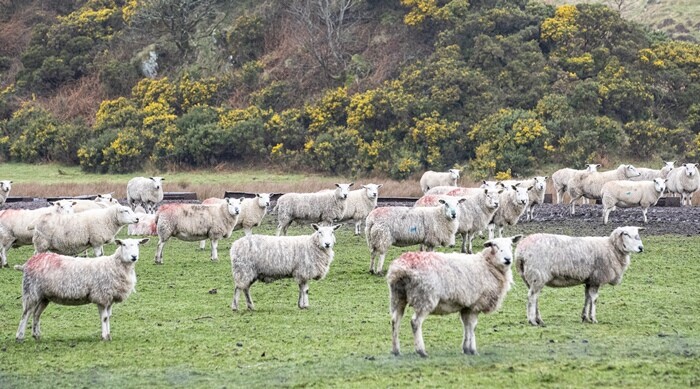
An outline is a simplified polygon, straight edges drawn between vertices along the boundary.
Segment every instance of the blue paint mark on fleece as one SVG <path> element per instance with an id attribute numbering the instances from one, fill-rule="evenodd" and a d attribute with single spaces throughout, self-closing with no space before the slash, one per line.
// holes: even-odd
<path id="1" fill-rule="evenodd" d="M 412 226 L 409 228 L 409 232 L 413 233 L 417 233 L 417 228 L 416 226 Z"/>

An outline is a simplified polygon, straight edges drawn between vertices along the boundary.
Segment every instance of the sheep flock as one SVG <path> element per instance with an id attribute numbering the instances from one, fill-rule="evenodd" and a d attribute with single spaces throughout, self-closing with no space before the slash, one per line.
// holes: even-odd
<path id="1" fill-rule="evenodd" d="M 135 289 L 139 247 L 150 240 L 144 236 L 158 236 L 155 264 L 163 265 L 163 247 L 170 237 L 193 242 L 211 241 L 211 261 L 218 261 L 218 241 L 230 243 L 232 299 L 230 315 L 239 315 L 239 295 L 242 290 L 249 311 L 256 310 L 251 297 L 251 285 L 291 278 L 299 285 L 297 308 L 309 310 L 309 281 L 322 281 L 331 270 L 336 254 L 347 250 L 348 241 L 336 241 L 335 231 L 349 223 L 352 238 L 367 245 L 368 280 L 385 274 L 383 264 L 391 246 L 402 252 L 389 264 L 386 273 L 392 354 L 400 356 L 399 331 L 407 305 L 414 310 L 410 321 L 416 354 L 428 357 L 421 328 L 428 315 L 459 313 L 463 326 L 462 353 L 477 355 L 475 328 L 479 314 L 497 312 L 514 283 L 513 273 L 521 277 L 528 291 L 527 301 L 522 301 L 524 315 L 517 324 L 544 325 L 539 308 L 539 296 L 545 286 L 556 288 L 584 285 L 583 322 L 597 323 L 596 304 L 601 286 L 620 285 L 628 268 L 634 271 L 633 257 L 645 250 L 640 233 L 644 227 L 618 226 L 602 237 L 540 233 L 506 236 L 502 232 L 521 222 L 537 226 L 537 206 L 545 202 L 545 192 L 562 210 L 562 217 L 576 216 L 574 205 L 579 199 L 600 200 L 600 222 L 608 225 L 610 212 L 618 208 L 639 207 L 643 211 L 638 223 L 648 223 L 647 210 L 665 196 L 681 196 L 681 206 L 692 206 L 692 194 L 700 188 L 699 164 L 666 162 L 660 169 L 640 168 L 627 164 L 605 171 L 597 164 L 561 169 L 550 174 L 503 181 L 484 181 L 483 185 L 460 186 L 460 169 L 426 172 L 420 180 L 420 189 L 425 195 L 409 206 L 384 205 L 379 190 L 383 184 L 361 183 L 352 191 L 355 182 L 337 183 L 317 192 L 277 194 L 259 193 L 250 198 L 211 198 L 199 204 L 163 202 L 164 177 L 135 177 L 126 186 L 126 199 L 119 201 L 110 194 L 99 195 L 95 200 L 63 200 L 38 210 L 26 211 L 7 207 L 12 180 L 0 181 L 0 268 L 9 267 L 8 256 L 22 274 L 22 312 L 11 313 L 21 317 L 15 340 L 22 341 L 28 321 L 32 320 L 32 334 L 37 340 L 41 337 L 40 316 L 50 301 L 62 305 L 97 304 L 102 325 L 102 340 L 112 340 L 109 321 L 113 304 L 124 301 Z M 30 259 L 13 256 L 10 248 L 33 244 L 36 252 Z M 253 230 L 267 220 L 276 227 L 276 234 L 262 235 Z M 488 239 L 473 251 L 472 240 L 488 229 Z M 602 311 L 607 322 L 616 320 L 615 307 L 609 305 Z M 294 223 L 301 227 L 302 235 L 287 236 L 287 228 Z M 139 239 L 123 239 L 118 236 L 123 226 Z M 103 254 L 104 249 L 114 242 L 118 248 L 110 255 Z M 192 243 L 191 261 L 202 260 Z M 95 258 L 88 257 L 87 248 L 94 249 Z M 325 303 L 315 297 L 314 308 Z M 230 240 L 235 230 L 245 231 Z M 177 260 L 163 266 L 178 266 Z M 146 212 L 134 212 L 141 205 Z M 271 302 L 259 301 L 261 308 Z"/>

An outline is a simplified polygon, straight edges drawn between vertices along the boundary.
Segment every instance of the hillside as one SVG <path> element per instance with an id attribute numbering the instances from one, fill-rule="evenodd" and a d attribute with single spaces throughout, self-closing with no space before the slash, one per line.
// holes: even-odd
<path id="1" fill-rule="evenodd" d="M 614 9 L 592 4 L 555 6 L 523 0 L 424 0 L 248 1 L 224 2 L 213 0 L 81 0 L 58 2 L 5 0 L 0 3 L 0 65 L 0 159 L 30 163 L 50 161 L 79 166 L 86 172 L 125 173 L 143 169 L 162 170 L 224 166 L 253 166 L 363 176 L 413 177 L 428 169 L 466 168 L 472 178 L 524 176 L 552 165 L 580 165 L 586 162 L 612 163 L 630 158 L 655 167 L 664 159 L 696 159 L 700 137 L 700 46 L 693 42 L 673 40 L 620 17 Z M 688 7 L 684 14 L 691 15 L 696 6 Z"/>

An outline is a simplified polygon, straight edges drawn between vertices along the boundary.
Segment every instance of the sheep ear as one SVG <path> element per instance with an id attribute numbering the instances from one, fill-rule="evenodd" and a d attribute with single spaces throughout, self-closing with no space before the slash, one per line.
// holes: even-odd
<path id="1" fill-rule="evenodd" d="M 596 168 L 599 168 L 603 166 L 600 164 L 595 164 Z"/>
<path id="2" fill-rule="evenodd" d="M 498 195 L 499 194 L 503 193 L 504 189 L 502 189 L 498 191 Z"/>
<path id="3" fill-rule="evenodd" d="M 512 242 L 513 243 L 515 244 L 516 243 L 522 239 L 523 237 L 523 235 L 518 235 L 514 236 L 510 238 Z"/>
<path id="4" fill-rule="evenodd" d="M 486 248 L 491 247 L 493 246 L 493 242 L 491 241 L 488 241 L 484 242 L 483 246 Z"/>
<path id="5" fill-rule="evenodd" d="M 119 239 L 115 239 L 115 244 L 118 246 L 123 246 L 123 241 Z"/>
<path id="6" fill-rule="evenodd" d="M 332 226 L 333 230 L 335 230 L 339 229 L 342 225 L 343 224 L 340 224 Z"/>
<path id="7" fill-rule="evenodd" d="M 334 185 L 338 188 L 340 188 L 340 185 L 337 183 Z"/>
<path id="8" fill-rule="evenodd" d="M 352 187 L 354 184 L 354 182 L 352 182 L 347 186 Z"/>
<path id="9" fill-rule="evenodd" d="M 319 225 L 317 224 L 312 224 L 313 229 L 317 231 L 319 230 Z"/>
<path id="10" fill-rule="evenodd" d="M 544 176 L 544 180 L 546 181 L 549 177 L 550 176 Z"/>
<path id="11" fill-rule="evenodd" d="M 527 188 L 528 191 L 532 190 L 534 187 L 535 186 L 531 186 Z"/>
<path id="12" fill-rule="evenodd" d="M 143 238 L 145 239 L 141 239 L 138 243 L 140 245 L 145 244 L 150 241 L 150 238 Z"/>
<path id="13" fill-rule="evenodd" d="M 637 227 L 638 231 L 642 231 L 646 229 L 646 227 Z"/>
<path id="14" fill-rule="evenodd" d="M 379 188 L 380 188 L 384 185 L 382 184 L 380 184 L 376 187 Z"/>
<path id="15" fill-rule="evenodd" d="M 458 200 L 458 204 L 460 204 L 466 201 L 467 199 L 463 197 Z"/>
<path id="16" fill-rule="evenodd" d="M 441 204 L 445 204 L 446 203 L 444 199 L 439 199 L 439 203 Z"/>
<path id="17" fill-rule="evenodd" d="M 245 197 L 241 197 L 239 200 L 242 204 L 243 200 L 245 200 Z"/>
<path id="18" fill-rule="evenodd" d="M 517 185 L 518 187 L 519 183 L 515 185 L 511 185 L 511 187 L 513 190 L 517 190 Z"/>
<path id="19" fill-rule="evenodd" d="M 74 206 L 78 203 L 75 201 L 74 201 L 70 203 L 72 204 L 70 205 Z"/>

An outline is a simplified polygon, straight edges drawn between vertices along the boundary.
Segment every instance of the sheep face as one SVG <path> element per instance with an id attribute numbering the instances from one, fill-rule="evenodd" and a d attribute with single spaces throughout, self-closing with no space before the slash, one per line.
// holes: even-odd
<path id="1" fill-rule="evenodd" d="M 335 238 L 334 231 L 343 225 L 321 226 L 317 224 L 312 224 L 312 226 L 316 232 L 315 234 L 319 236 L 317 240 L 320 248 L 325 250 L 332 249 L 335 243 Z"/>
<path id="2" fill-rule="evenodd" d="M 660 193 L 662 193 L 665 191 L 666 187 L 666 182 L 669 180 L 661 178 L 656 178 L 652 181 L 654 181 L 655 190 Z"/>
<path id="3" fill-rule="evenodd" d="M 98 203 L 108 204 L 113 205 L 118 205 L 119 203 L 117 199 L 113 198 L 112 193 L 107 193 L 109 194 L 98 194 L 95 199 L 94 201 Z"/>
<path id="4" fill-rule="evenodd" d="M 485 196 L 485 202 L 486 206 L 490 209 L 495 209 L 499 207 L 499 203 L 500 199 L 499 195 L 503 192 L 503 189 L 496 190 L 494 189 L 487 188 L 484 190 Z"/>
<path id="5" fill-rule="evenodd" d="M 537 176 L 533 178 L 535 182 L 534 186 L 534 189 L 539 192 L 544 191 L 546 188 L 546 181 L 548 177 L 546 176 Z"/>
<path id="6" fill-rule="evenodd" d="M 484 242 L 484 248 L 491 248 L 491 254 L 490 258 L 493 264 L 499 267 L 508 267 L 512 262 L 513 256 L 512 245 L 518 242 L 522 238 L 522 234 L 507 238 L 497 238 Z"/>
<path id="7" fill-rule="evenodd" d="M 8 180 L 2 180 L 4 181 L 0 181 L 0 190 L 1 190 L 7 193 L 8 192 L 12 189 L 11 188 L 12 181 Z"/>
<path id="8" fill-rule="evenodd" d="M 686 176 L 691 177 L 695 176 L 698 172 L 697 165 L 699 164 L 695 163 L 685 163 L 681 166 L 685 169 L 684 171 Z"/>
<path id="9" fill-rule="evenodd" d="M 484 188 L 492 190 L 498 190 L 502 188 L 502 183 L 499 181 L 491 181 L 483 180 L 482 184 L 479 188 Z"/>
<path id="10" fill-rule="evenodd" d="M 528 191 L 534 187 L 523 188 L 525 187 L 516 186 L 512 186 L 512 188 L 515 192 L 515 200 L 517 204 L 521 204 L 523 205 L 527 204 L 529 200 Z"/>
<path id="11" fill-rule="evenodd" d="M 449 171 L 451 179 L 456 180 L 460 178 L 460 170 L 458 169 L 449 169 Z"/>
<path id="12" fill-rule="evenodd" d="M 630 164 L 631 165 L 625 165 L 624 169 L 625 173 L 625 177 L 630 178 L 635 177 L 639 177 L 641 174 L 634 166 Z"/>
<path id="13" fill-rule="evenodd" d="M 117 212 L 117 219 L 119 223 L 124 225 L 129 224 L 133 224 L 138 223 L 139 219 L 133 211 L 128 207 L 124 206 L 120 206 Z"/>
<path id="14" fill-rule="evenodd" d="M 597 170 L 600 166 L 601 168 L 601 164 L 587 164 L 585 170 L 590 173 L 591 172 L 597 172 Z"/>
<path id="15" fill-rule="evenodd" d="M 341 184 L 335 183 L 336 189 L 336 195 L 338 199 L 343 199 L 341 200 L 347 199 L 350 189 L 354 184 L 354 183 L 345 184 Z"/>
<path id="16" fill-rule="evenodd" d="M 365 189 L 365 190 L 367 197 L 372 200 L 378 198 L 378 191 L 382 186 L 382 184 L 376 185 L 378 184 L 369 184 L 361 186 Z"/>
<path id="17" fill-rule="evenodd" d="M 151 239 L 147 238 L 142 239 L 119 239 L 115 240 L 119 253 L 118 257 L 122 262 L 127 263 L 131 263 L 136 262 L 139 258 L 139 245 L 147 243 Z"/>
<path id="18" fill-rule="evenodd" d="M 75 201 L 67 200 L 59 200 L 52 203 L 51 203 L 55 210 L 58 214 L 73 214 L 74 212 L 73 206 L 77 203 Z"/>
<path id="19" fill-rule="evenodd" d="M 665 163 L 664 168 L 669 169 L 673 169 L 675 166 L 675 161 L 665 161 Z"/>
<path id="20" fill-rule="evenodd" d="M 625 226 L 627 227 L 620 227 L 614 230 L 612 234 L 616 244 L 621 251 L 628 253 L 634 252 L 639 253 L 643 252 L 643 245 L 638 231 L 645 229 L 641 227 Z"/>
<path id="21" fill-rule="evenodd" d="M 467 199 L 463 198 L 460 198 L 455 200 L 449 199 L 440 199 L 439 202 L 443 208 L 445 217 L 452 220 L 456 219 L 458 214 L 458 205 L 462 203 Z"/>
<path id="22" fill-rule="evenodd" d="M 235 216 L 235 215 L 239 215 L 241 210 L 241 202 L 245 199 L 243 198 L 238 199 L 232 198 L 226 198 L 226 201 L 229 214 Z"/>
<path id="23" fill-rule="evenodd" d="M 256 195 L 257 200 L 259 208 L 265 208 L 269 207 L 272 193 L 260 193 Z"/>
<path id="24" fill-rule="evenodd" d="M 166 180 L 162 177 L 150 177 L 148 178 L 152 181 L 154 189 L 157 190 L 161 189 L 162 185 L 162 181 Z"/>

